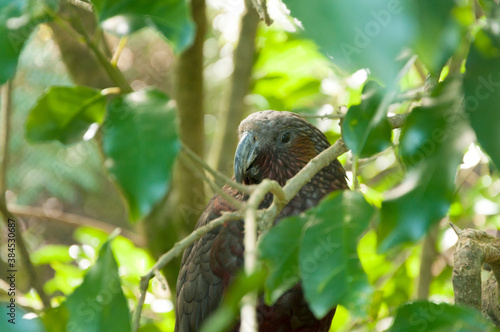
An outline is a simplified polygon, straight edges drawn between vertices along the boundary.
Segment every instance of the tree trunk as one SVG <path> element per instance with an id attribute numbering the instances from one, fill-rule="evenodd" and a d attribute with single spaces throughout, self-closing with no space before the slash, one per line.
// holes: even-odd
<path id="1" fill-rule="evenodd" d="M 167 196 L 144 221 L 149 248 L 157 257 L 167 251 L 180 239 L 191 233 L 206 204 L 203 180 L 179 159 L 174 167 L 172 189 Z M 177 103 L 179 115 L 179 133 L 182 144 L 188 147 L 203 159 L 205 142 L 204 137 L 203 64 L 203 46 L 206 27 L 205 0 L 193 0 L 191 4 L 192 17 L 196 25 L 196 33 L 194 42 L 180 57 L 177 64 L 175 83 L 176 91 L 174 97 Z M 173 297 L 175 300 L 175 289 L 181 258 L 177 257 L 168 264 L 163 270 Z"/>
<path id="2" fill-rule="evenodd" d="M 237 145 L 237 128 L 244 115 L 245 106 L 244 101 L 245 96 L 248 94 L 255 54 L 255 41 L 256 33 L 259 21 L 259 16 L 252 4 L 250 0 L 245 0 L 246 12 L 242 18 L 241 29 L 238 44 L 234 53 L 233 59 L 234 65 L 234 71 L 231 78 L 231 84 L 229 98 L 227 106 L 222 109 L 219 114 L 220 122 L 220 129 L 215 135 L 212 147 L 211 159 L 211 163 L 215 169 L 228 175 L 232 174 L 233 155 Z"/>

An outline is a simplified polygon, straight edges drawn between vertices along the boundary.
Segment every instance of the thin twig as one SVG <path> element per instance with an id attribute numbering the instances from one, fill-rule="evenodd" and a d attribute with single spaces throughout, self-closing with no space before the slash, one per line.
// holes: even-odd
<path id="1" fill-rule="evenodd" d="M 118 227 L 98 220 L 79 215 L 53 210 L 38 207 L 14 205 L 15 204 L 8 204 L 8 209 L 12 214 L 23 217 L 34 217 L 43 220 L 48 220 L 77 227 L 86 226 L 98 229 L 110 234 Z M 143 237 L 130 231 L 121 229 L 121 235 L 131 240 L 136 246 L 143 246 L 146 244 Z"/>
<path id="2" fill-rule="evenodd" d="M 0 107 L 0 121 L 1 125 L 0 136 L 0 149 L 1 153 L 0 158 L 0 212 L 6 225 L 10 224 L 8 219 L 15 220 L 7 207 L 5 194 L 6 192 L 6 178 L 8 162 L 8 150 L 10 135 L 10 116 L 12 104 L 12 82 L 8 81 L 4 86 L 2 90 L 2 103 Z M 15 244 L 19 252 L 31 285 L 37 292 L 45 308 L 50 308 L 51 306 L 50 299 L 46 294 L 37 275 L 34 267 L 31 261 L 26 245 L 22 236 L 20 227 L 16 227 L 15 239 L 18 241 Z"/>
<path id="3" fill-rule="evenodd" d="M 133 316 L 132 331 L 137 332 L 139 327 L 141 314 L 150 280 L 155 277 L 158 272 L 162 269 L 175 257 L 179 255 L 190 245 L 215 228 L 225 223 L 226 222 L 238 220 L 242 219 L 243 215 L 239 212 L 233 212 L 229 213 L 225 213 L 220 217 L 201 227 L 195 230 L 186 237 L 177 243 L 166 253 L 161 256 L 155 264 L 148 272 L 147 274 L 141 277 L 140 288 L 140 296 Z"/>
<path id="4" fill-rule="evenodd" d="M 390 124 L 393 129 L 402 128 L 405 123 L 409 114 L 405 113 L 407 114 L 398 114 L 388 117 L 388 120 Z"/>
<path id="5" fill-rule="evenodd" d="M 86 2 L 79 0 L 68 0 L 68 2 L 79 8 L 89 12 L 93 12 L 93 7 L 91 3 Z"/>
<path id="6" fill-rule="evenodd" d="M 352 155 L 352 173 L 353 181 L 352 186 L 353 184 L 353 190 L 356 191 L 359 189 L 358 173 L 359 169 L 359 159 L 357 155 L 353 154 Z"/>
<path id="7" fill-rule="evenodd" d="M 328 119 L 344 119 L 348 109 L 345 105 L 341 105 L 336 108 L 333 113 L 319 114 L 301 114 L 302 117 L 307 118 Z"/>
<path id="8" fill-rule="evenodd" d="M 307 114 L 301 114 L 301 116 L 305 118 L 322 119 L 330 119 L 334 120 L 337 119 L 341 119 L 345 118 L 345 114 L 325 114 L 321 115 Z"/>
<path id="9" fill-rule="evenodd" d="M 457 236 L 461 236 L 463 232 L 463 230 L 461 229 L 452 222 L 450 222 L 450 225 L 455 232 Z"/>
<path id="10" fill-rule="evenodd" d="M 210 173 L 215 179 L 220 181 L 241 192 L 242 193 L 251 194 L 255 187 L 254 185 L 244 185 L 237 182 L 228 177 L 221 173 L 213 169 L 197 155 L 189 148 L 185 145 L 183 145 L 182 148 L 185 153 L 197 163 Z"/>
<path id="11" fill-rule="evenodd" d="M 416 61 L 415 60 L 414 66 L 421 80 L 425 83 L 427 76 L 426 70 L 420 60 Z"/>
<path id="12" fill-rule="evenodd" d="M 61 26 L 64 30 L 68 32 L 79 41 L 83 41 L 95 55 L 98 61 L 106 72 L 109 77 L 117 87 L 119 87 L 123 93 L 131 93 L 133 90 L 118 67 L 112 65 L 111 63 L 100 49 L 96 43 L 90 39 L 83 25 L 77 16 L 71 18 L 72 27 L 63 19 L 57 15 L 55 17 L 55 22 Z"/>
<path id="13" fill-rule="evenodd" d="M 197 167 L 193 163 L 194 159 L 189 159 L 186 154 L 179 154 L 179 159 L 185 163 L 191 170 L 198 173 L 203 177 L 204 181 L 208 183 L 212 190 L 219 195 L 231 205 L 238 210 L 244 209 L 245 203 L 237 199 L 223 190 L 213 181 L 209 178 L 203 170 Z"/>
<path id="14" fill-rule="evenodd" d="M 261 0 L 259 3 L 259 0 L 252 0 L 253 5 L 256 11 L 258 12 L 261 19 L 263 21 L 269 26 L 273 23 L 273 21 L 270 17 L 267 10 L 267 0 Z"/>

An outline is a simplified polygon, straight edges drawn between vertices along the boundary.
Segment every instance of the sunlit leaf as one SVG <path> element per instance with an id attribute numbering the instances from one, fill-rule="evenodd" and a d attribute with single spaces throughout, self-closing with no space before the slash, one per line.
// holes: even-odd
<path id="1" fill-rule="evenodd" d="M 54 261 L 58 261 L 64 263 L 72 261 L 73 259 L 69 254 L 69 247 L 62 245 L 46 245 L 30 254 L 30 258 L 33 263 L 37 265 L 46 264 L 50 263 Z"/>
<path id="2" fill-rule="evenodd" d="M 135 281 L 139 278 L 147 273 L 154 263 L 147 250 L 134 246 L 132 240 L 119 236 L 113 241 L 112 246 L 113 250 L 116 254 L 116 258 L 121 270 L 124 278 Z"/>
<path id="3" fill-rule="evenodd" d="M 384 90 L 374 82 L 368 82 L 363 91 L 363 99 L 360 105 L 351 106 L 343 122 L 343 137 L 346 144 L 352 151 L 355 154 L 362 158 L 368 157 L 384 150 L 391 145 L 391 127 L 387 119 L 387 110 L 379 107 L 383 97 Z"/>
<path id="4" fill-rule="evenodd" d="M 461 161 L 463 153 L 472 140 L 472 136 L 465 123 L 463 114 L 460 107 L 461 97 L 461 90 L 460 83 L 456 80 L 449 80 L 438 85 L 431 98 L 425 100 L 425 105 L 414 109 L 408 118 L 400 138 L 400 149 L 401 159 L 408 168 L 405 179 L 395 188 L 385 194 L 385 199 L 382 204 L 381 215 L 381 222 L 378 228 L 379 249 L 383 251 L 405 242 L 413 242 L 419 240 L 427 231 L 430 227 L 446 215 L 452 200 L 455 187 L 454 182 L 457 168 Z"/>
<path id="5" fill-rule="evenodd" d="M 412 17 L 404 9 L 400 1 L 394 0 L 367 0 L 345 1 L 316 0 L 312 1 L 294 0 L 284 0 L 284 2 L 291 11 L 291 16 L 298 18 L 302 22 L 304 29 L 303 34 L 317 43 L 325 54 L 330 57 L 335 64 L 350 72 L 365 68 L 369 68 L 372 74 L 387 83 L 391 82 L 402 65 L 395 61 L 397 56 L 414 36 L 415 30 L 415 23 Z"/>
<path id="6" fill-rule="evenodd" d="M 65 305 L 67 307 L 69 315 L 67 329 L 68 331 L 77 330 L 82 330 L 91 332 L 96 331 L 121 331 L 125 332 L 130 331 L 130 318 L 128 305 L 122 290 L 117 264 L 110 246 L 110 241 L 103 244 L 99 252 L 99 256 L 94 266 L 90 268 L 84 278 L 83 282 L 72 294 L 68 296 Z"/>
<path id="7" fill-rule="evenodd" d="M 103 121 L 105 112 L 106 98 L 99 90 L 81 86 L 73 87 L 51 87 L 39 98 L 37 103 L 31 110 L 26 122 L 26 135 L 28 139 L 33 142 L 38 142 L 56 140 L 64 144 L 74 143 L 81 140 L 91 124 L 95 123 L 99 124 Z"/>
<path id="8" fill-rule="evenodd" d="M 389 331 L 394 332 L 411 332 L 415 331 L 438 332 L 444 331 L 453 332 L 469 331 L 470 332 L 484 332 L 496 330 L 491 323 L 486 320 L 478 311 L 469 308 L 451 305 L 444 303 L 437 304 L 430 302 L 419 301 L 401 306 L 397 311 L 395 320 Z"/>
<path id="9" fill-rule="evenodd" d="M 106 165 L 110 173 L 120 187 L 129 205 L 130 218 L 134 221 L 139 219 L 151 211 L 154 205 L 167 191 L 170 184 L 172 167 L 180 146 L 176 131 L 176 111 L 168 96 L 158 90 L 143 90 L 115 98 L 108 106 L 108 114 L 104 126 L 103 149 L 108 159 Z"/>
<path id="10" fill-rule="evenodd" d="M 299 262 L 301 282 L 306 298 L 312 311 L 317 318 L 322 317 L 330 311 L 335 305 L 340 304 L 359 314 L 363 314 L 370 300 L 371 290 L 367 277 L 361 266 L 357 253 L 357 243 L 374 215 L 375 209 L 365 201 L 361 193 L 348 191 L 331 193 L 321 204 L 307 213 L 311 220 L 306 228 L 299 253 Z"/>
<path id="11" fill-rule="evenodd" d="M 476 39 L 470 50 L 466 65 L 466 71 L 464 79 L 464 87 L 465 97 L 464 101 L 465 109 L 471 124 L 482 147 L 489 155 L 497 168 L 500 168 L 500 150 L 497 145 L 500 141 L 500 132 L 499 128 L 500 116 L 500 36 L 495 36 L 491 33 L 483 30 L 477 34 Z"/>
<path id="12" fill-rule="evenodd" d="M 56 272 L 53 278 L 47 281 L 44 285 L 44 289 L 47 294 L 53 294 L 57 292 L 61 292 L 66 295 L 72 293 L 77 286 L 82 283 L 84 272 L 85 271 L 74 265 L 70 264 L 64 264 L 58 261 L 52 261 L 49 266 Z"/>
<path id="13" fill-rule="evenodd" d="M 194 25 L 190 18 L 188 2 L 185 0 L 148 0 L 139 2 L 131 0 L 92 0 L 98 19 L 104 29 L 111 32 L 122 36 L 131 34 L 140 29 L 147 27 L 152 28 L 160 32 L 163 36 L 169 40 L 176 51 L 181 51 L 188 47 L 192 42 L 194 38 Z"/>
<path id="14" fill-rule="evenodd" d="M 89 245 L 95 248 L 99 248 L 102 243 L 106 241 L 108 237 L 107 233 L 99 229 L 94 228 L 85 226 L 83 226 L 76 229 L 73 235 L 76 240 L 81 243 Z"/>
<path id="15" fill-rule="evenodd" d="M 307 218 L 296 216 L 283 219 L 278 225 L 274 227 L 263 237 L 259 246 L 260 252 L 260 257 L 267 263 L 270 273 L 266 281 L 266 303 L 273 303 L 286 291 L 294 285 L 300 280 L 298 264 L 298 255 L 304 226 L 307 222 Z"/>
<path id="16" fill-rule="evenodd" d="M 18 59 L 26 41 L 39 23 L 48 21 L 55 11 L 57 11 L 58 1 L 44 0 L 0 0 L 0 85 L 4 83 L 13 76 L 16 70 Z"/>

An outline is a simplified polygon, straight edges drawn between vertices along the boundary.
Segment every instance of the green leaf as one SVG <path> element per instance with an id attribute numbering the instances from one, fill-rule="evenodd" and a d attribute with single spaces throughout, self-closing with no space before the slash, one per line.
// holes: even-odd
<path id="1" fill-rule="evenodd" d="M 180 52 L 190 46 L 194 39 L 194 25 L 190 17 L 188 2 L 185 0 L 147 0 L 139 2 L 132 0 L 93 0 L 92 2 L 97 13 L 98 19 L 102 27 L 108 31 L 122 36 L 129 35 L 142 28 L 149 27 L 159 31 L 168 40 L 172 43 L 174 50 Z"/>
<path id="2" fill-rule="evenodd" d="M 362 158 L 365 158 L 384 150 L 391 145 L 391 127 L 387 119 L 387 109 L 380 107 L 381 102 L 383 98 L 383 90 L 374 82 L 368 82 L 363 89 L 363 101 L 358 105 L 351 106 L 344 120 L 342 133 L 346 144 L 352 151 L 355 154 Z"/>
<path id="3" fill-rule="evenodd" d="M 65 305 L 67 308 L 69 315 L 67 327 L 67 331 L 79 330 L 91 332 L 94 331 L 121 331 L 125 332 L 131 330 L 129 310 L 127 302 L 122 290 L 120 280 L 118 273 L 118 267 L 111 248 L 109 240 L 103 244 L 99 252 L 99 256 L 94 266 L 90 268 L 84 278 L 83 282 L 72 294 L 68 296 Z"/>
<path id="4" fill-rule="evenodd" d="M 35 315 L 32 311 L 30 312 L 19 306 L 19 303 L 15 302 L 0 302 L 0 331 L 5 332 L 17 332 L 21 331 L 40 332 L 47 332 L 39 317 Z M 29 313 L 36 316 L 36 317 L 28 319 L 23 317 Z M 6 301 L 9 301 L 8 297 Z M 11 297 L 14 299 L 16 297 Z"/>
<path id="5" fill-rule="evenodd" d="M 168 96 L 158 90 L 143 90 L 115 98 L 108 106 L 108 114 L 104 126 L 103 149 L 108 159 L 106 165 L 111 175 L 120 187 L 129 205 L 130 217 L 134 222 L 150 212 L 156 202 L 164 196 L 170 185 L 172 167 L 180 147 L 176 131 L 176 111 Z"/>
<path id="6" fill-rule="evenodd" d="M 462 332 L 460 331 L 478 332 L 495 331 L 494 327 L 476 310 L 464 307 L 451 305 L 444 303 L 436 304 L 431 302 L 419 301 L 401 306 L 397 311 L 395 320 L 389 331 L 396 332 L 411 332 L 415 331 L 438 332 L 444 331 L 451 332 Z"/>
<path id="7" fill-rule="evenodd" d="M 316 0 L 312 1 L 294 0 L 284 0 L 292 15 L 302 22 L 304 29 L 303 34 L 307 37 L 312 39 L 320 46 L 323 53 L 330 57 L 335 64 L 350 72 L 369 67 L 370 72 L 387 83 L 391 82 L 402 65 L 394 60 L 415 34 L 415 24 L 411 14 L 407 13 L 398 0 L 367 0 L 345 1 Z"/>
<path id="8" fill-rule="evenodd" d="M 303 289 L 310 308 L 316 317 L 322 317 L 338 304 L 342 305 L 361 315 L 370 301 L 372 291 L 357 255 L 357 242 L 367 227 L 375 211 L 373 207 L 367 203 L 361 193 L 348 191 L 332 193 L 315 208 L 305 214 L 311 219 L 305 231 L 299 253 L 299 265 Z"/>
<path id="9" fill-rule="evenodd" d="M 26 41 L 38 24 L 47 21 L 57 9 L 58 1 L 44 0 L 0 0 L 0 85 L 3 84 L 15 74 L 19 56 Z"/>
<path id="10" fill-rule="evenodd" d="M 471 125 L 475 132 L 478 141 L 484 150 L 488 153 L 496 167 L 500 170 L 500 149 L 498 149 L 498 142 L 500 142 L 500 131 L 499 129 L 500 117 L 500 38 L 491 34 L 487 31 L 482 30 L 477 35 L 474 44 L 471 46 L 466 64 L 466 71 L 464 79 L 464 87 L 465 97 L 464 101 L 465 109 Z"/>
<path id="11" fill-rule="evenodd" d="M 99 90 L 81 86 L 73 87 L 51 87 L 41 96 L 36 104 L 31 110 L 26 122 L 26 138 L 32 142 L 39 142 L 55 140 L 59 141 L 64 144 L 70 144 L 82 140 L 85 133 L 93 123 L 102 123 L 105 112 L 106 97 L 101 94 Z"/>
<path id="12" fill-rule="evenodd" d="M 267 303 L 274 303 L 285 292 L 293 286 L 300 280 L 298 264 L 298 258 L 299 248 L 302 238 L 303 229 L 307 221 L 306 218 L 299 216 L 293 216 L 283 220 L 276 226 L 271 229 L 262 239 L 259 245 L 260 257 L 265 262 L 268 267 L 270 272 L 266 281 L 265 296 Z"/>
<path id="13" fill-rule="evenodd" d="M 41 248 L 30 254 L 30 258 L 34 265 L 38 265 L 47 264 L 56 261 L 66 263 L 70 262 L 74 259 L 69 255 L 69 246 L 59 245 L 46 245 Z"/>
<path id="14" fill-rule="evenodd" d="M 456 51 L 460 43 L 463 32 L 462 28 L 453 15 L 455 8 L 455 0 L 445 0 L 437 2 L 432 0 L 419 0 L 417 1 L 408 1 L 407 6 L 407 11 L 413 14 L 417 24 L 416 35 L 411 42 L 412 48 L 431 73 L 435 73 L 442 69 L 446 62 Z"/>
<path id="15" fill-rule="evenodd" d="M 426 106 L 418 107 L 412 110 L 401 134 L 400 143 L 400 151 L 401 159 L 408 168 L 405 179 L 395 188 L 385 193 L 385 199 L 382 203 L 381 214 L 381 222 L 378 228 L 379 250 L 385 251 L 401 243 L 418 241 L 427 231 L 434 224 L 446 215 L 452 200 L 455 188 L 454 183 L 457 168 L 462 160 L 463 152 L 472 140 L 472 135 L 464 120 L 464 116 L 460 107 L 461 98 L 461 88 L 459 80 L 449 80 L 438 85 L 431 98 L 424 100 Z"/>
<path id="16" fill-rule="evenodd" d="M 65 305 L 61 304 L 60 306 L 51 308 L 45 311 L 42 317 L 42 320 L 45 326 L 50 328 L 50 332 L 66 332 L 66 328 L 68 319 L 68 311 Z"/>

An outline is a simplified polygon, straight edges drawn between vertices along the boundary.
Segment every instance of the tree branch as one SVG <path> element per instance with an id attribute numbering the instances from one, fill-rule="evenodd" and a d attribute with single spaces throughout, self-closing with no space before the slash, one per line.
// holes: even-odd
<path id="1" fill-rule="evenodd" d="M 73 36 L 79 40 L 84 42 L 94 55 L 97 61 L 105 71 L 109 78 L 116 86 L 120 88 L 123 93 L 128 93 L 133 92 L 133 90 L 118 67 L 112 65 L 103 52 L 99 49 L 98 45 L 91 40 L 84 26 L 81 21 L 79 16 L 75 15 L 71 15 L 69 19 L 71 25 L 65 20 L 58 15 L 55 15 L 54 21 L 60 26 L 62 30 Z"/>
<path id="2" fill-rule="evenodd" d="M 226 104 L 221 110 L 219 114 L 221 125 L 221 130 L 217 131 L 212 144 L 213 148 L 210 158 L 215 169 L 226 174 L 232 174 L 232 154 L 235 150 L 237 143 L 237 131 L 236 129 L 243 118 L 245 107 L 244 99 L 248 93 L 250 88 L 251 75 L 255 59 L 255 41 L 259 18 L 257 11 L 253 8 L 250 0 L 245 0 L 246 12 L 242 18 L 241 23 L 241 28 L 238 43 L 233 56 L 234 70 L 231 77 L 229 99 Z"/>
<path id="3" fill-rule="evenodd" d="M 218 180 L 224 184 L 226 184 L 235 189 L 243 193 L 250 194 L 255 189 L 255 185 L 244 185 L 235 181 L 222 173 L 217 171 L 212 168 L 205 162 L 195 153 L 191 149 L 185 145 L 183 145 L 182 148 L 185 153 L 194 161 L 207 171 L 217 180 Z"/>
<path id="4" fill-rule="evenodd" d="M 481 231 L 470 229 L 466 229 L 462 230 L 455 225 L 451 224 L 458 236 L 454 257 L 453 280 L 453 284 L 455 299 L 455 303 L 471 307 L 476 309 L 482 311 L 483 315 L 492 320 L 498 328 L 500 325 L 500 293 L 498 281 L 500 277 L 500 239 Z M 483 284 L 481 281 L 481 268 L 484 263 L 488 263 L 492 269 L 492 274 Z"/>
<path id="5" fill-rule="evenodd" d="M 0 110 L 0 121 L 1 125 L 0 136 L 0 149 L 1 153 L 0 158 L 0 212 L 7 227 L 9 223 L 9 219 L 15 220 L 7 207 L 5 194 L 6 192 L 6 178 L 8 162 L 8 151 L 10 135 L 10 119 L 12 103 L 12 82 L 10 80 L 3 86 Z M 51 308 L 50 300 L 44 291 L 31 260 L 23 238 L 21 233 L 21 229 L 17 226 L 15 229 L 16 246 L 19 250 L 20 256 L 26 270 L 30 284 L 37 292 L 45 308 Z"/>
<path id="6" fill-rule="evenodd" d="M 98 229 L 110 234 L 117 228 L 110 224 L 94 219 L 87 217 L 59 211 L 53 211 L 38 207 L 14 205 L 15 204 L 8 204 L 8 209 L 12 214 L 23 217 L 34 217 L 43 220 L 49 220 L 60 223 L 77 227 L 86 226 Z M 121 229 L 121 235 L 131 240 L 136 246 L 145 246 L 145 241 L 143 237 L 130 231 Z"/>
<path id="7" fill-rule="evenodd" d="M 245 203 L 235 198 L 222 189 L 211 179 L 207 176 L 203 170 L 199 169 L 195 163 L 184 154 L 182 152 L 179 157 L 186 165 L 189 168 L 194 172 L 199 173 L 203 178 L 205 182 L 209 184 L 213 191 L 219 195 L 236 209 L 239 210 L 244 209 Z"/>
<path id="8" fill-rule="evenodd" d="M 263 20 L 269 27 L 273 22 L 273 21 L 270 17 L 267 10 L 267 0 L 252 0 L 252 2 L 256 10 L 259 14 L 262 21 Z"/>
<path id="9" fill-rule="evenodd" d="M 279 184 L 275 181 L 264 179 L 258 186 L 248 199 L 247 206 L 245 213 L 244 251 L 244 268 L 246 275 L 250 276 L 255 272 L 257 261 L 257 211 L 261 203 L 269 192 L 274 192 L 276 198 L 281 201 L 285 199 L 285 193 Z M 258 328 L 256 308 L 258 295 L 256 291 L 252 291 L 244 296 L 242 300 L 240 332 L 256 332 Z"/>
<path id="10" fill-rule="evenodd" d="M 93 12 L 93 7 L 91 3 L 89 3 L 79 0 L 68 0 L 68 2 L 79 8 L 89 12 Z"/>
<path id="11" fill-rule="evenodd" d="M 416 299 L 427 300 L 429 296 L 429 289 L 433 278 L 432 271 L 432 265 L 434 261 L 436 254 L 436 246 L 438 227 L 434 226 L 428 232 L 422 243 L 422 248 L 421 255 L 419 276 L 418 277 L 417 292 Z"/>

